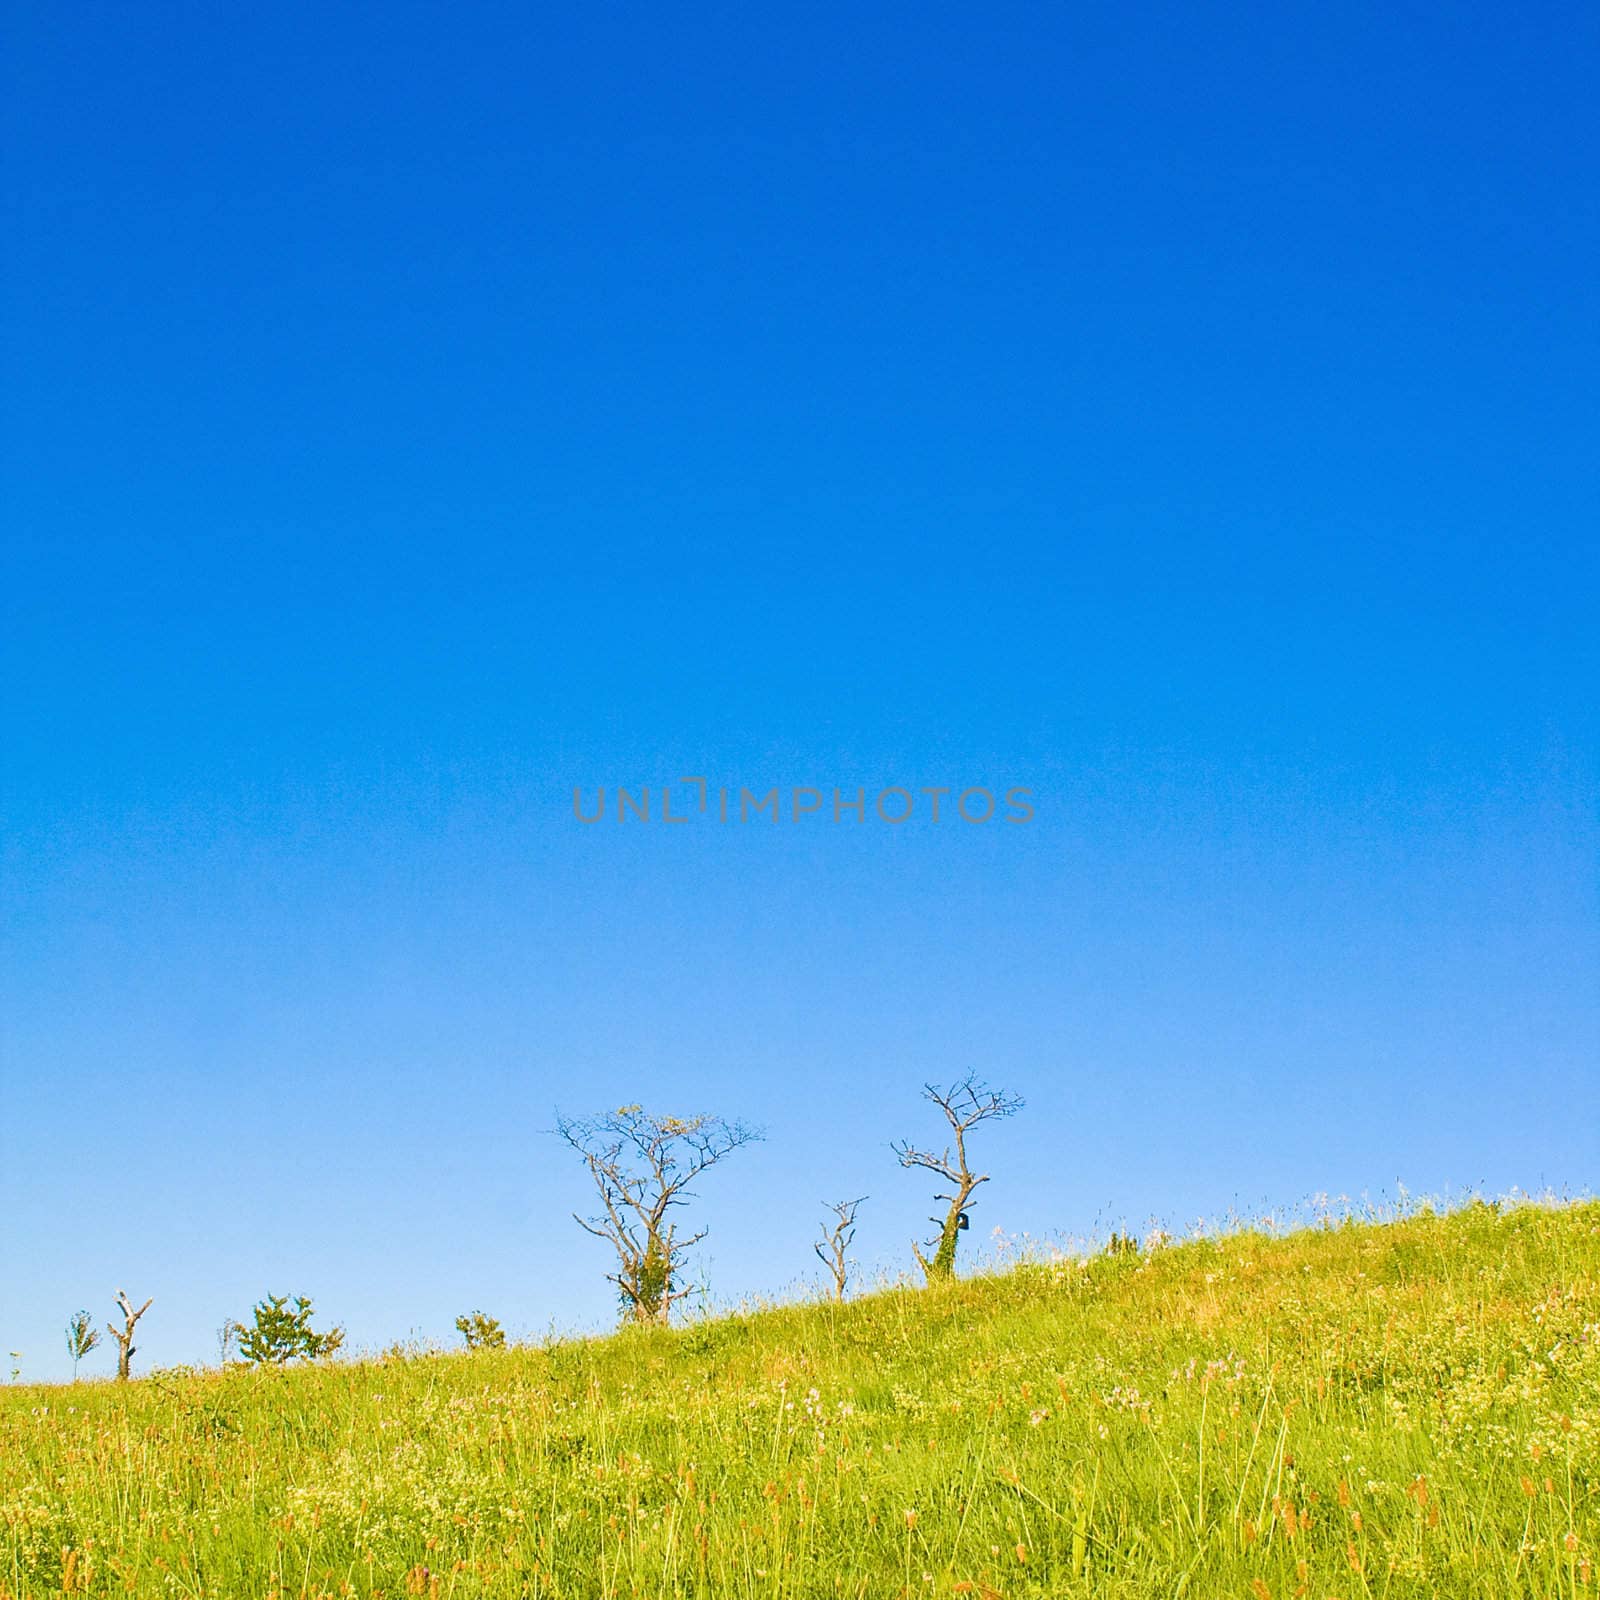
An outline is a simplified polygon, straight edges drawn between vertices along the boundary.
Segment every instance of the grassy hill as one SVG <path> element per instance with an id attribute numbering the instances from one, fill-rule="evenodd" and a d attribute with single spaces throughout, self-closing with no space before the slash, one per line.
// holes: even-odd
<path id="1" fill-rule="evenodd" d="M 1596 1596 L 1600 1564 L 1600 1204 L 1474 1208 L 1269 1237 L 1248 1232 L 1136 1254 L 1030 1266 L 928 1292 L 889 1290 L 840 1307 L 813 1305 L 549 1347 L 258 1371 L 157 1375 L 131 1384 L 9 1389 L 0 1394 L 0 1597 L 72 1593 L 220 1597 L 758 1595 L 1341 1597 Z"/>

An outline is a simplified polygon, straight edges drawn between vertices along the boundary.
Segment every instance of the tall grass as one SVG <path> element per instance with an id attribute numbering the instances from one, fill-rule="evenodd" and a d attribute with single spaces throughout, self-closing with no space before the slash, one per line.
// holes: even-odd
<path id="1" fill-rule="evenodd" d="M 125 1385 L 13 1388 L 0 1397 L 0 1597 L 75 1594 L 247 1597 L 402 1596 L 948 1596 L 1438 1597 L 1595 1596 L 1600 1487 L 1600 1204 L 1416 1214 L 1388 1225 L 1348 1223 L 1277 1235 L 1247 1231 L 1131 1254 L 1032 1262 L 935 1290 L 889 1289 L 840 1306 L 812 1304 L 536 1348 L 328 1364 L 291 1370 L 157 1375 Z"/>

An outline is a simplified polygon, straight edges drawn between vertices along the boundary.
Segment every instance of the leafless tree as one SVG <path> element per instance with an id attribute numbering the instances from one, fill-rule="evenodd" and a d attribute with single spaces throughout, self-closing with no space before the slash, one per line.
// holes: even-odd
<path id="1" fill-rule="evenodd" d="M 936 1193 L 935 1200 L 948 1206 L 944 1216 L 929 1218 L 941 1229 L 937 1238 L 927 1243 L 935 1251 L 931 1261 L 916 1244 L 912 1248 L 929 1284 L 953 1277 L 959 1233 L 967 1228 L 974 1190 L 990 1179 L 987 1173 L 975 1173 L 968 1162 L 967 1135 L 978 1123 L 1012 1116 L 1025 1104 L 1020 1096 L 993 1089 L 969 1073 L 948 1088 L 925 1083 L 923 1097 L 939 1108 L 949 1124 L 955 1142 L 937 1153 L 919 1148 L 905 1140 L 892 1145 L 902 1167 L 930 1170 L 952 1187 L 953 1194 Z"/>
<path id="2" fill-rule="evenodd" d="M 136 1352 L 132 1342 L 136 1323 L 145 1313 L 153 1302 L 153 1297 L 147 1299 L 145 1303 L 135 1310 L 125 1292 L 119 1288 L 116 1295 L 116 1301 L 124 1316 L 125 1326 L 120 1331 L 114 1324 L 108 1323 L 107 1328 L 118 1344 L 118 1379 L 125 1381 L 130 1377 L 131 1358 Z"/>
<path id="3" fill-rule="evenodd" d="M 744 1145 L 761 1139 L 761 1131 L 711 1115 L 685 1118 L 654 1116 L 636 1104 L 593 1117 L 578 1119 L 558 1117 L 556 1131 L 579 1155 L 587 1166 L 601 1199 L 601 1215 L 573 1218 L 589 1232 L 608 1241 L 618 1257 L 618 1271 L 607 1276 L 618 1288 L 625 1320 L 667 1322 L 673 1305 L 692 1291 L 680 1285 L 684 1255 L 705 1236 L 705 1230 L 680 1237 L 674 1212 L 693 1197 L 690 1186 L 701 1174 Z"/>
<path id="4" fill-rule="evenodd" d="M 824 1222 L 821 1226 L 821 1238 L 814 1243 L 814 1251 L 831 1274 L 834 1284 L 834 1298 L 840 1302 L 844 1300 L 849 1272 L 847 1253 L 855 1234 L 857 1208 L 869 1197 L 860 1197 L 853 1200 L 837 1202 L 826 1207 L 834 1219 L 832 1223 Z"/>

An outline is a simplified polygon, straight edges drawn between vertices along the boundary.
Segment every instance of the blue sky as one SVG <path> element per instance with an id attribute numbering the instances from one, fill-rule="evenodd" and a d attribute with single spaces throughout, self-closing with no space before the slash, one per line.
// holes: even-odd
<path id="1" fill-rule="evenodd" d="M 216 1326 L 269 1291 L 308 1293 L 360 1343 L 449 1334 L 456 1312 L 482 1305 L 518 1331 L 605 1325 L 602 1249 L 570 1222 L 585 1176 L 544 1131 L 564 1112 L 623 1104 L 748 1116 L 770 1135 L 704 1183 L 705 1272 L 719 1297 L 783 1288 L 807 1273 L 822 1201 L 863 1193 L 862 1259 L 898 1267 L 930 1207 L 887 1141 L 933 1134 L 917 1086 L 973 1067 L 1027 1095 L 1028 1111 L 992 1134 L 977 1231 L 1066 1232 L 1392 1188 L 1593 1186 L 1600 1163 L 1596 470 L 1597 20 L 1578 5 L 1398 13 L 1393 8 L 863 7 L 801 13 L 389 6 L 308 13 L 24 4 L 13 15 L 0 105 L 8 198 L 4 782 L 0 1341 L 33 1377 L 66 1373 L 60 1330 L 73 1310 L 154 1294 L 140 1361 L 206 1359 Z M 737 786 L 1029 785 L 1029 825 L 577 825 L 573 785 L 661 784 L 690 772 Z"/>

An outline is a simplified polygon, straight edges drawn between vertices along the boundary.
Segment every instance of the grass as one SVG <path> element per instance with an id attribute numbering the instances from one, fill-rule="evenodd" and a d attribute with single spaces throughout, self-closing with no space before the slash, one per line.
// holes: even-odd
<path id="1" fill-rule="evenodd" d="M 0 1390 L 0 1597 L 76 1594 L 248 1597 L 399 1596 L 947 1596 L 1440 1597 L 1595 1596 L 1600 1505 L 1600 1204 L 1468 1209 L 1270 1236 L 1246 1231 L 1135 1254 L 1025 1264 L 935 1291 L 887 1290 L 847 1304 L 786 1307 L 692 1326 L 493 1352 L 331 1363 L 283 1371 L 158 1374 L 140 1381 Z"/>

